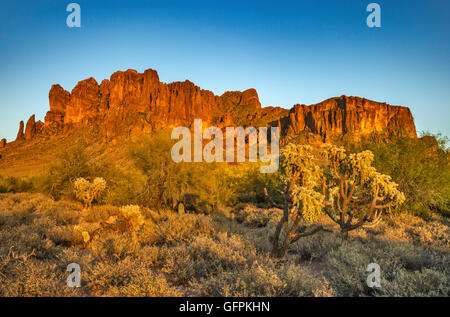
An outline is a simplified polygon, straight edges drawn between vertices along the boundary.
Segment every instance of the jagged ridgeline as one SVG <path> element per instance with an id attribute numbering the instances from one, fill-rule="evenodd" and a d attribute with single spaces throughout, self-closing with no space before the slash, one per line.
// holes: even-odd
<path id="1" fill-rule="evenodd" d="M 202 119 L 206 125 L 222 127 L 229 126 L 278 126 L 281 130 L 282 137 L 298 135 L 306 131 L 311 133 L 321 140 L 326 141 L 345 136 L 359 137 L 375 133 L 386 136 L 402 136 L 417 137 L 413 117 L 408 107 L 394 106 L 357 97 L 344 96 L 332 98 L 311 106 L 296 104 L 289 110 L 278 107 L 262 107 L 255 89 L 249 89 L 243 92 L 235 91 L 227 92 L 219 97 L 210 91 L 202 89 L 187 80 L 183 82 L 163 83 L 155 70 L 149 69 L 142 74 L 134 70 L 118 71 L 111 75 L 110 79 L 104 79 L 99 85 L 93 77 L 79 82 L 70 93 L 57 84 L 52 86 L 49 93 L 50 110 L 46 114 L 44 122 L 36 121 L 33 114 L 26 124 L 22 121 L 15 142 L 25 142 L 39 135 L 52 136 L 65 133 L 78 127 L 93 123 L 99 126 L 99 136 L 110 138 L 122 135 L 130 135 L 153 131 L 165 127 L 187 126 L 192 127 L 193 119 Z M 1 141 L 0 147 L 8 147 L 6 140 Z"/>

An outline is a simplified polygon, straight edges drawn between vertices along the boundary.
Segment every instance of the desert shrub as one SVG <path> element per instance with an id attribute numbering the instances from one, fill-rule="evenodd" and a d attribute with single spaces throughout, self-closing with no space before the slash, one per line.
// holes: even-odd
<path id="1" fill-rule="evenodd" d="M 32 251 L 35 247 L 36 250 L 45 254 L 54 250 L 54 245 L 59 245 L 70 246 L 74 238 L 70 225 L 78 223 L 80 206 L 76 203 L 62 201 L 57 203 L 40 194 L 22 194 L 14 194 L 7 197 L 1 197 L 0 202 L 0 220 L 0 235 L 4 235 L 5 239 L 10 239 L 11 244 L 17 247 L 18 251 L 25 252 Z M 36 238 L 36 242 L 31 240 Z"/>
<path id="2" fill-rule="evenodd" d="M 202 215 L 169 213 L 165 219 L 158 223 L 158 235 L 159 233 L 158 243 L 171 244 L 178 243 L 176 242 L 190 241 L 198 235 L 210 235 L 214 232 L 214 228 L 209 217 Z"/>
<path id="3" fill-rule="evenodd" d="M 328 285 L 323 281 L 307 274 L 300 267 L 293 264 L 287 264 L 281 267 L 277 267 L 270 259 L 265 259 L 260 263 L 256 262 L 247 268 L 235 271 L 231 271 L 225 272 L 214 277 L 207 281 L 202 288 L 203 295 L 208 296 L 235 296 L 239 297 L 256 296 L 265 296 L 269 297 L 278 296 L 290 297 L 305 296 L 331 296 L 332 292 Z"/>
<path id="4" fill-rule="evenodd" d="M 32 214 L 28 211 L 24 210 L 19 210 L 15 211 L 10 211 L 6 212 L 4 211 L 0 211 L 0 227 L 5 229 L 10 228 L 11 230 L 16 226 L 18 226 L 24 224 L 30 224 L 33 222 L 33 218 Z"/>
<path id="5" fill-rule="evenodd" d="M 46 296 L 81 296 L 80 290 L 76 288 L 68 288 L 65 282 L 66 277 L 65 269 L 58 269 L 56 264 L 47 262 L 37 261 L 33 258 L 33 253 L 27 253 L 21 254 L 12 249 L 5 255 L 0 255 L 0 280 L 1 284 L 0 291 L 0 296 L 9 297 L 23 297 Z"/>
<path id="6" fill-rule="evenodd" d="M 362 244 L 358 241 L 346 242 L 329 252 L 324 259 L 324 273 L 333 288 L 338 296 L 448 296 L 450 289 L 450 281 L 448 277 L 448 254 L 408 244 L 375 240 Z M 373 262 L 379 264 L 381 269 L 381 288 L 369 288 L 366 283 L 367 274 L 365 270 L 368 264 Z"/>
<path id="7" fill-rule="evenodd" d="M 104 178 L 108 185 L 108 187 L 105 193 L 98 201 L 101 203 L 121 206 L 137 202 L 137 195 L 145 183 L 145 179 L 139 172 L 134 169 L 130 169 L 125 170 L 119 167 L 116 163 L 109 160 L 104 159 L 93 162 L 90 176 L 96 176 Z"/>
<path id="8" fill-rule="evenodd" d="M 89 229 L 86 228 L 79 225 L 77 225 L 73 227 L 73 238 L 74 236 L 73 242 L 77 245 L 82 245 L 86 248 L 91 240 L 92 240 L 91 234 L 89 233 Z"/>
<path id="9" fill-rule="evenodd" d="M 25 177 L 2 177 L 0 174 L 0 193 L 13 193 L 32 192 L 36 192 L 41 183 L 42 183 L 43 179 L 40 175 L 33 175 Z"/>
<path id="10" fill-rule="evenodd" d="M 123 205 L 132 202 L 135 198 L 135 194 L 142 185 L 138 174 L 131 170 L 125 171 L 117 167 L 115 163 L 105 159 L 91 159 L 88 151 L 88 147 L 86 143 L 81 142 L 65 149 L 57 155 L 55 160 L 51 165 L 47 173 L 31 178 L 34 191 L 45 193 L 56 199 L 67 198 L 74 198 L 74 181 L 79 178 L 91 179 L 96 176 L 102 178 L 108 183 L 108 188 L 103 196 L 99 199 L 101 203 Z"/>
<path id="11" fill-rule="evenodd" d="M 138 258 L 128 256 L 123 259 L 114 263 L 109 263 L 101 262 L 89 269 L 86 282 L 86 286 L 94 296 L 132 296 L 136 297 L 141 296 L 151 296 L 155 297 L 166 296 L 179 296 L 181 295 L 175 288 L 171 287 L 163 276 L 154 272 L 152 267 L 142 261 Z"/>
<path id="12" fill-rule="evenodd" d="M 160 264 L 158 263 L 160 256 L 161 248 L 157 246 L 153 246 L 147 245 L 146 246 L 142 246 L 139 250 L 136 256 L 139 257 L 140 260 L 147 265 L 154 267 L 155 267 Z"/>
<path id="13" fill-rule="evenodd" d="M 81 177 L 86 178 L 91 176 L 92 167 L 86 150 L 87 148 L 87 144 L 81 142 L 69 147 L 58 154 L 55 160 L 49 169 L 47 181 L 44 184 L 42 190 L 53 197 L 58 199 L 63 196 L 70 197 L 73 191 L 72 188 L 73 183 L 76 179 Z"/>
<path id="14" fill-rule="evenodd" d="M 338 248 L 342 242 L 342 238 L 339 234 L 335 233 L 330 233 L 326 232 L 315 235 L 309 236 L 299 240 L 296 244 L 292 246 L 291 255 L 295 258 L 297 258 L 299 262 L 310 261 L 322 261 L 327 254 L 332 250 Z"/>
<path id="15" fill-rule="evenodd" d="M 434 214 L 430 217 L 426 219 L 408 214 L 404 213 L 385 219 L 386 221 L 368 232 L 382 235 L 381 239 L 388 241 L 395 241 L 409 243 L 416 246 L 420 245 L 440 250 L 450 249 L 449 222 L 448 218 L 438 214 Z"/>
<path id="16" fill-rule="evenodd" d="M 338 296 L 360 296 L 367 295 L 370 289 L 368 287 L 366 283 L 367 274 L 366 271 L 367 264 L 374 262 L 369 255 L 361 252 L 361 247 L 353 245 L 353 244 L 345 242 L 335 249 L 330 250 L 325 259 L 326 267 L 324 271 L 333 288 L 339 293 Z"/>
<path id="17" fill-rule="evenodd" d="M 31 213 L 34 212 L 40 212 L 46 210 L 50 208 L 54 205 L 54 201 L 46 196 L 41 194 L 18 193 L 14 194 L 0 195 L 0 209 L 5 211 L 9 210 L 14 211 L 27 211 Z"/>
<path id="18" fill-rule="evenodd" d="M 211 296 L 231 296 L 235 297 L 242 296 L 246 297 L 249 296 L 276 296 L 278 291 L 284 288 L 284 284 L 277 273 L 256 263 L 249 268 L 233 272 L 225 272 L 207 282 L 204 288 L 205 295 L 207 294 Z"/>
<path id="19" fill-rule="evenodd" d="M 162 271 L 173 275 L 174 283 L 179 284 L 188 285 L 196 281 L 199 282 L 206 278 L 224 271 L 238 271 L 255 261 L 256 253 L 254 248 L 237 235 L 230 235 L 219 233 L 215 237 L 201 236 L 196 237 L 190 244 L 182 244 L 174 248 L 167 248 L 162 251 L 160 260 L 164 265 Z"/>
<path id="20" fill-rule="evenodd" d="M 129 254 L 123 252 L 128 244 L 133 254 L 139 246 L 139 241 L 150 242 L 148 240 L 157 241 L 155 232 L 148 232 L 149 228 L 156 229 L 150 218 L 145 226 L 145 218 L 142 214 L 139 206 L 131 205 L 120 207 L 108 206 L 98 207 L 93 209 L 93 214 L 88 210 L 81 223 L 73 227 L 76 240 L 76 244 L 91 248 L 99 254 L 105 254 L 110 257 L 120 257 L 124 254 Z M 146 229 L 144 237 L 140 238 L 140 232 L 143 227 Z M 133 241 L 132 245 L 124 238 L 124 234 Z M 149 237 L 152 233 L 153 237 Z"/>
<path id="21" fill-rule="evenodd" d="M 182 285 L 187 286 L 195 283 L 197 276 L 197 272 L 196 267 L 199 267 L 193 261 L 190 254 L 188 245 L 183 244 L 175 247 L 169 247 L 165 246 L 161 247 L 159 255 L 157 261 L 158 265 L 162 265 L 162 271 L 170 276 L 171 282 L 176 285 Z M 204 272 L 200 269 L 199 275 L 203 276 Z"/>
<path id="22" fill-rule="evenodd" d="M 53 226 L 49 228 L 48 229 L 46 233 L 46 234 L 51 241 L 56 245 L 54 246 L 70 247 L 76 244 L 77 238 L 75 235 L 74 230 L 69 226 Z"/>
<path id="23" fill-rule="evenodd" d="M 233 175 L 226 163 L 188 163 L 184 162 L 176 163 L 171 159 L 171 148 L 174 143 L 167 131 L 155 132 L 152 136 L 146 136 L 130 146 L 130 154 L 135 162 L 136 166 L 146 177 L 145 185 L 139 196 L 139 204 L 152 208 L 175 208 L 181 201 L 188 211 L 208 213 L 224 205 L 232 203 L 235 198 L 231 179 Z"/>
<path id="24" fill-rule="evenodd" d="M 89 245 L 90 249 L 92 249 L 97 256 L 104 260 L 108 261 L 115 261 L 123 259 L 127 256 L 132 255 L 137 253 L 140 247 L 138 242 L 129 235 L 130 234 L 114 231 L 105 231 L 100 235 L 93 237 Z"/>
<path id="25" fill-rule="evenodd" d="M 403 211 L 407 211 L 423 217 L 429 217 L 434 210 L 445 215 L 449 215 L 450 205 L 450 154 L 447 146 L 448 140 L 441 135 L 431 135 L 427 133 L 422 133 L 421 138 L 415 139 L 411 138 L 397 137 L 392 138 L 386 142 L 380 142 L 369 138 L 364 140 L 360 143 L 347 144 L 346 147 L 352 151 L 356 151 L 362 149 L 370 149 L 375 155 L 374 166 L 381 172 L 390 175 L 399 185 L 399 189 L 406 194 L 406 203 L 401 207 Z"/>
<path id="26" fill-rule="evenodd" d="M 282 215 L 281 210 L 275 208 L 267 209 L 258 208 L 252 205 L 247 205 L 238 211 L 235 215 L 235 219 L 239 222 L 245 225 L 255 227 L 264 227 L 270 222 L 278 223 Z"/>
<path id="27" fill-rule="evenodd" d="M 120 219 L 128 232 L 131 234 L 131 233 L 135 233 L 137 231 L 143 226 L 144 222 L 144 218 L 142 214 L 141 215 L 140 207 L 138 206 L 132 205 L 128 205 L 120 208 Z"/>
<path id="28" fill-rule="evenodd" d="M 43 220 L 36 220 L 31 224 L 25 224 L 14 227 L 14 230 L 7 228 L 0 230 L 0 252 L 4 253 L 8 251 L 12 245 L 18 254 L 34 254 L 34 257 L 38 259 L 53 259 L 59 251 L 55 244 L 47 235 L 51 227 L 56 224 Z"/>
<path id="29" fill-rule="evenodd" d="M 111 217 L 118 216 L 120 212 L 120 208 L 115 206 L 107 205 L 94 205 L 90 210 L 83 215 L 83 221 L 85 222 L 89 222 L 93 223 L 98 222 L 102 222 L 106 221 Z"/>
<path id="30" fill-rule="evenodd" d="M 62 201 L 57 204 L 53 204 L 52 206 L 47 207 L 43 213 L 43 217 L 49 219 L 54 220 L 57 225 L 73 225 L 78 223 L 80 219 L 80 206 L 71 202 Z"/>
<path id="31" fill-rule="evenodd" d="M 34 192 L 38 192 L 44 187 L 47 180 L 47 174 L 42 174 L 40 175 L 32 175 L 25 177 L 2 177 L 0 174 L 0 193 L 13 193 Z"/>
<path id="32" fill-rule="evenodd" d="M 10 183 L 4 177 L 0 176 L 0 193 L 5 193 L 12 192 L 11 188 L 10 187 Z"/>
<path id="33" fill-rule="evenodd" d="M 421 296 L 433 296 L 448 297 L 450 294 L 449 276 L 442 272 L 440 272 L 430 269 L 423 269 L 425 270 L 411 272 L 404 270 L 400 270 L 396 273 L 396 277 L 393 282 L 384 282 L 383 295 L 388 296 L 416 297 Z"/>
<path id="34" fill-rule="evenodd" d="M 139 243 L 143 246 L 148 245 L 153 245 L 159 242 L 160 240 L 160 235 L 158 226 L 151 220 L 146 220 L 148 221 L 145 221 L 139 232 L 138 239 Z"/>
<path id="35" fill-rule="evenodd" d="M 233 188 L 236 193 L 234 202 L 235 201 L 239 203 L 253 203 L 259 206 L 262 205 L 266 206 L 267 202 L 264 190 L 266 188 L 276 188 L 282 186 L 283 180 L 280 173 L 261 173 L 259 163 L 250 163 L 246 164 L 241 164 L 235 168 L 235 176 L 232 180 L 234 184 Z M 274 196 L 274 201 L 281 203 L 282 199 Z"/>
<path id="36" fill-rule="evenodd" d="M 166 279 L 162 274 L 155 274 L 154 272 L 146 270 L 137 270 L 131 277 L 130 282 L 126 285 L 119 287 L 115 287 L 106 294 L 109 296 L 140 297 L 177 297 L 183 295 L 179 290 L 169 284 Z"/>

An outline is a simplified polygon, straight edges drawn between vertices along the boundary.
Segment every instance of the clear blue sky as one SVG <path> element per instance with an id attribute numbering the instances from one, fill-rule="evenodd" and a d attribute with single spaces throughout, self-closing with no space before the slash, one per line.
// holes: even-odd
<path id="1" fill-rule="evenodd" d="M 48 92 L 52 84 L 58 83 L 70 91 L 78 81 L 92 76 L 99 82 L 117 70 L 135 69 L 141 72 L 148 68 L 156 69 L 162 81 L 169 82 L 189 79 L 201 87 L 220 95 L 227 90 L 242 90 L 252 87 L 257 89 L 263 106 L 280 106 L 288 108 L 297 103 L 312 104 L 333 96 L 354 95 L 411 108 L 418 130 L 440 131 L 450 137 L 450 20 L 450 1 L 382 0 L 375 1 L 353 0 L 256 1 L 236 0 L 183 1 L 51 0 L 1 0 L 0 12 L 0 136 L 12 141 L 16 136 L 19 120 L 26 120 L 33 113 L 42 121 L 48 108 Z M 81 28 L 67 28 L 66 23 L 66 5 L 75 1 L 81 5 Z M 367 28 L 366 23 L 366 5 L 374 1 L 381 5 L 381 28 Z"/>

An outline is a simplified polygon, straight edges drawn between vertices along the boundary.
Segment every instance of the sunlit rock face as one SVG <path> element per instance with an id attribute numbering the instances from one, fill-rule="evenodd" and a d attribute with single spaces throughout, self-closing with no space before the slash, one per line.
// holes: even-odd
<path id="1" fill-rule="evenodd" d="M 416 131 L 412 115 L 407 107 L 393 106 L 357 97 L 343 96 L 329 99 L 314 105 L 296 105 L 290 110 L 277 107 L 262 107 L 256 89 L 226 92 L 220 97 L 210 91 L 202 89 L 189 81 L 166 83 L 161 82 L 156 71 L 148 68 L 143 74 L 133 70 L 114 72 L 109 79 L 104 79 L 100 84 L 92 77 L 79 82 L 70 93 L 58 85 L 53 85 L 49 93 L 50 110 L 45 117 L 45 124 L 34 122 L 34 116 L 28 120 L 25 135 L 22 126 L 18 134 L 18 139 L 29 139 L 42 132 L 52 134 L 66 131 L 76 127 L 91 123 L 98 125 L 100 136 L 111 137 L 146 132 L 165 127 L 185 126 L 191 127 L 194 119 L 202 119 L 205 125 L 213 125 L 221 127 L 237 125 L 244 126 L 279 126 L 284 135 L 295 135 L 307 130 L 325 139 L 348 135 L 357 137 L 375 133 L 389 136 L 398 135 L 416 137 Z"/>
<path id="2" fill-rule="evenodd" d="M 45 122 L 50 124 L 51 123 L 62 124 L 64 121 L 64 117 L 66 110 L 66 108 L 70 101 L 70 93 L 62 88 L 60 85 L 56 84 L 51 87 L 49 94 L 49 99 L 50 111 L 48 111 L 45 118 Z"/>
<path id="3" fill-rule="evenodd" d="M 392 106 L 385 103 L 381 103 L 357 97 L 352 97 L 343 96 L 335 98 L 331 98 L 320 103 L 308 106 L 304 105 L 296 105 L 291 109 L 287 128 L 288 134 L 297 134 L 303 131 L 308 130 L 325 138 L 330 137 L 347 135 L 358 136 L 368 135 L 374 133 L 386 135 L 392 135 L 416 137 L 416 131 L 413 118 L 409 108 L 398 106 Z"/>

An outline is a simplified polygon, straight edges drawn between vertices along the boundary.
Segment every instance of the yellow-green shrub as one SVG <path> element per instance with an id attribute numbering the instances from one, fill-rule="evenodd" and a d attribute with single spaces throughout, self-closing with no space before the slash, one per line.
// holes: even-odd
<path id="1" fill-rule="evenodd" d="M 92 202 L 97 199 L 103 194 L 106 189 L 106 182 L 103 178 L 97 177 L 91 182 L 83 178 L 77 178 L 74 183 L 74 192 L 77 198 L 85 204 L 85 207 L 89 208 L 92 206 Z"/>

